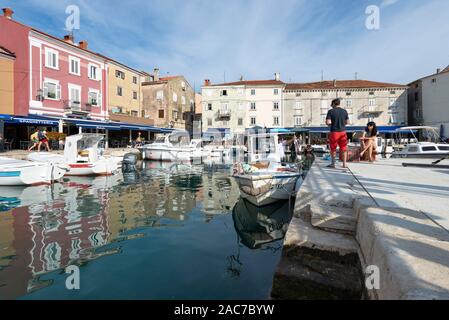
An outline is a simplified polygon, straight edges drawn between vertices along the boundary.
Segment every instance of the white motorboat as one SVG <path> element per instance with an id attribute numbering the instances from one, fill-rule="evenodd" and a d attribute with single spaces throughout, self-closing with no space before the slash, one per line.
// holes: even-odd
<path id="1" fill-rule="evenodd" d="M 404 127 L 397 130 L 397 134 L 401 143 L 394 146 L 394 150 L 391 157 L 400 158 L 441 158 L 449 155 L 449 144 L 440 142 L 440 137 L 437 128 L 421 126 L 415 127 Z M 404 139 L 404 134 L 413 137 L 408 139 Z"/>
<path id="2" fill-rule="evenodd" d="M 190 140 L 188 133 L 183 131 L 175 131 L 167 135 L 156 138 L 154 143 L 145 145 L 139 148 L 140 151 L 144 160 L 151 160 L 173 162 L 177 161 L 186 162 L 198 159 L 202 159 L 203 156 L 202 141 L 198 139 Z"/>
<path id="3" fill-rule="evenodd" d="M 68 167 L 63 164 L 51 163 L 38 163 L 30 161 L 13 159 L 5 157 L 0 157 L 0 186 L 21 186 L 45 184 L 50 184 L 62 178 L 68 172 Z"/>
<path id="4" fill-rule="evenodd" d="M 241 197 L 247 200 L 257 206 L 265 206 L 281 200 L 286 200 L 295 196 L 302 182 L 302 174 L 297 166 L 293 166 L 281 165 L 281 157 L 278 144 L 278 139 L 277 135 L 269 134 L 258 135 L 250 136 L 248 145 L 249 155 L 249 164 L 236 164 L 234 170 L 234 176 L 239 186 Z"/>
<path id="5" fill-rule="evenodd" d="M 326 145 L 312 145 L 313 152 L 316 153 L 325 153 L 329 151 L 328 146 Z"/>
<path id="6" fill-rule="evenodd" d="M 66 175 L 73 176 L 87 176 L 110 175 L 114 174 L 118 172 L 122 163 L 123 157 L 107 157 L 103 156 L 103 150 L 100 146 L 100 142 L 104 139 L 104 135 L 94 134 L 80 134 L 67 137 L 65 145 L 64 155 L 57 155 L 46 153 L 34 153 L 29 155 L 27 159 L 35 162 L 54 163 L 61 163 L 69 165 L 69 171 Z"/>

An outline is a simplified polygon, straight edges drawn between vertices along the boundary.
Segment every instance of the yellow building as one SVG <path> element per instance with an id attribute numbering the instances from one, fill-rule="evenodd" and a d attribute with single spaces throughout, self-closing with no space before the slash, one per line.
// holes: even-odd
<path id="1" fill-rule="evenodd" d="M 0 46 L 0 114 L 14 115 L 14 66 L 15 58 L 14 54 L 5 48 Z"/>
<path id="2" fill-rule="evenodd" d="M 115 121 L 125 122 L 133 124 L 143 124 L 152 125 L 153 122 L 145 112 L 142 107 L 142 96 L 141 83 L 146 75 L 144 72 L 138 71 L 120 63 L 109 59 L 108 66 L 108 103 L 109 119 Z"/>

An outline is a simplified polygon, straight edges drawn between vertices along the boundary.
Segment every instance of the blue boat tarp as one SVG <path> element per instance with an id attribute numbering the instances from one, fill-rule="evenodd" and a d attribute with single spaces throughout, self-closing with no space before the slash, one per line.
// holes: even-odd
<path id="1" fill-rule="evenodd" d="M 379 126 L 378 128 L 378 132 L 381 133 L 395 133 L 397 129 L 401 128 L 401 126 Z M 327 133 L 330 131 L 329 127 L 307 127 L 309 128 L 304 128 L 310 131 L 312 133 Z M 357 132 L 361 132 L 365 130 L 365 127 L 359 126 L 350 126 L 352 127 L 347 127 L 346 131 L 349 133 Z"/>

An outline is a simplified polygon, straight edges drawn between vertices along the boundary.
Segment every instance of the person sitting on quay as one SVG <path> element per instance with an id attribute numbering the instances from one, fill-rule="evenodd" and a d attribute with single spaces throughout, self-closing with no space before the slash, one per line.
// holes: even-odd
<path id="1" fill-rule="evenodd" d="M 378 135 L 378 131 L 377 126 L 375 122 L 369 122 L 366 127 L 362 137 L 360 138 L 362 147 L 360 155 L 361 160 L 364 160 L 366 157 L 363 157 L 367 154 L 367 159 L 371 164 L 375 161 L 376 153 L 376 140 Z"/>

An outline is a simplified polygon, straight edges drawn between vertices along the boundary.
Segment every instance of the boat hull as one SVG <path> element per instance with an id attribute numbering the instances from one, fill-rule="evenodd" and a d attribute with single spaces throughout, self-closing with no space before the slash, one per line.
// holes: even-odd
<path id="1" fill-rule="evenodd" d="M 270 175 L 269 174 L 263 175 L 240 175 L 235 177 L 240 190 L 241 197 L 256 206 L 260 207 L 269 205 L 283 200 L 287 200 L 294 196 L 297 188 L 297 183 L 301 175 L 299 174 L 276 174 Z"/>
<path id="2" fill-rule="evenodd" d="M 69 164 L 70 169 L 67 175 L 70 176 L 97 176 L 112 175 L 118 172 L 119 168 L 120 160 L 118 159 L 109 158 L 107 159 L 102 159 L 95 163 L 85 163 Z"/>
<path id="3" fill-rule="evenodd" d="M 193 160 L 202 158 L 202 154 L 201 150 L 191 150 L 160 148 L 147 148 L 145 149 L 141 149 L 142 157 L 144 160 L 148 160 L 168 162 L 178 162 L 176 161 L 185 162 L 189 162 Z"/>
<path id="4" fill-rule="evenodd" d="M 44 163 L 40 164 L 30 164 L 29 166 L 25 166 L 17 167 L 9 166 L 9 168 L 4 168 L 0 169 L 0 186 L 25 186 L 45 184 L 50 184 L 62 178 L 66 173 L 67 169 L 61 166 L 48 163 Z"/>

